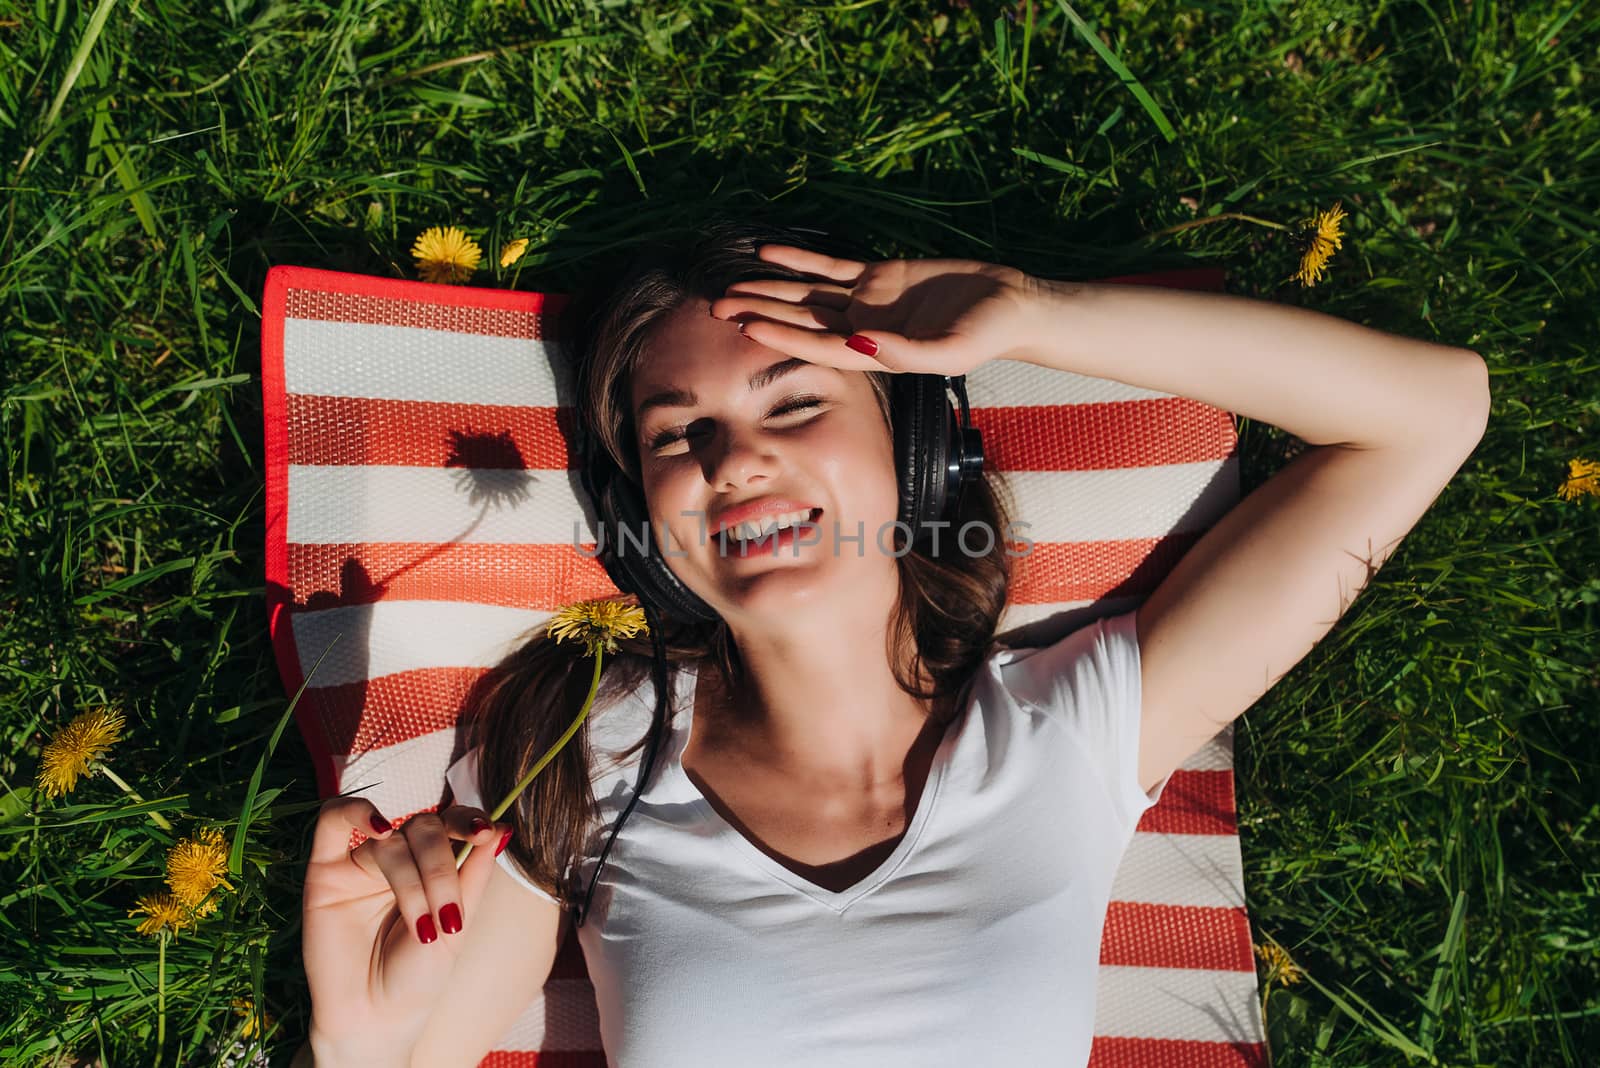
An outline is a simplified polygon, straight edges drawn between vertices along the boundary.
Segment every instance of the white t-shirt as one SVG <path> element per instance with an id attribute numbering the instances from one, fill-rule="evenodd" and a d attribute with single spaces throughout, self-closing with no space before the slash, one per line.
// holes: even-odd
<path id="1" fill-rule="evenodd" d="M 602 1040 L 611 1068 L 819 1068 L 921 1068 L 943 1064 L 1085 1065 L 1090 1054 L 1100 939 L 1114 875 L 1141 814 L 1158 798 L 1164 783 L 1147 796 L 1136 779 L 1141 689 L 1133 611 L 1086 625 L 1049 647 L 996 650 L 976 672 L 934 758 L 917 810 L 898 846 L 876 871 L 842 893 L 825 890 L 791 872 L 750 843 L 708 804 L 678 762 L 692 726 L 696 672 L 687 666 L 673 675 L 676 714 L 644 793 L 617 837 L 579 938 L 596 994 Z M 620 769 L 602 757 L 637 741 L 650 722 L 655 697 L 648 676 L 640 689 L 589 716 L 600 822 L 580 872 L 585 891 L 614 821 L 633 795 L 643 748 Z M 476 748 L 451 766 L 448 776 L 457 803 L 479 805 Z M 506 851 L 498 863 L 539 894 Z"/>

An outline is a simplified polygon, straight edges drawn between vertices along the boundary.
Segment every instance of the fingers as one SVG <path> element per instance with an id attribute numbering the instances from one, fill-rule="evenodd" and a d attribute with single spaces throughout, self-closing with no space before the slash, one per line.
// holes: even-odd
<path id="1" fill-rule="evenodd" d="M 457 872 L 451 842 L 458 839 L 469 841 L 479 848 L 496 843 L 509 826 L 495 827 L 485 811 L 467 806 L 452 806 L 441 814 L 424 812 L 410 818 L 398 832 L 364 844 L 352 853 L 352 859 L 366 871 L 375 867 L 392 889 L 398 909 L 413 936 L 422 944 L 431 944 L 441 935 L 459 933 L 466 926 L 465 901 L 476 899 L 487 879 L 487 869 Z"/>
<path id="2" fill-rule="evenodd" d="M 725 290 L 725 296 L 758 296 L 798 304 L 813 304 L 818 306 L 842 310 L 849 306 L 853 298 L 849 290 L 843 287 L 812 282 L 770 279 L 760 279 L 734 283 Z"/>
<path id="3" fill-rule="evenodd" d="M 758 258 L 783 265 L 802 272 L 818 275 L 847 286 L 853 285 L 867 265 L 859 261 L 837 258 L 784 244 L 763 244 L 757 250 Z"/>
<path id="4" fill-rule="evenodd" d="M 711 317 L 727 320 L 739 316 L 746 323 L 758 317 L 803 328 L 848 334 L 851 328 L 844 314 L 834 309 L 790 303 L 786 301 L 750 295 L 734 294 L 712 302 L 710 308 Z"/>
<path id="5" fill-rule="evenodd" d="M 352 795 L 329 799 L 322 805 L 314 831 L 310 859 L 311 863 L 318 863 L 342 860 L 348 851 L 352 830 L 381 838 L 393 833 L 391 826 L 372 803 L 364 798 Z"/>
<path id="6" fill-rule="evenodd" d="M 896 370 L 884 362 L 861 354 L 848 347 L 845 337 L 833 332 L 822 332 L 763 319 L 754 319 L 742 324 L 741 329 L 748 338 L 777 351 L 817 364 L 850 370 L 871 371 L 891 371 Z"/>

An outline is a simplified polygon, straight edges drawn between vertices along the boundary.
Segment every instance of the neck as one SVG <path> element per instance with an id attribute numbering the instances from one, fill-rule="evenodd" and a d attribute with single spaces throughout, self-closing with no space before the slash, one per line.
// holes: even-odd
<path id="1" fill-rule="evenodd" d="M 735 635 L 744 670 L 743 686 L 730 687 L 713 672 L 705 706 L 708 712 L 708 743 L 793 781 L 804 782 L 821 789 L 868 789 L 901 780 L 909 749 L 924 730 L 942 730 L 951 703 L 918 698 L 902 690 L 891 667 L 891 655 L 909 664 L 909 649 L 891 647 L 888 617 L 870 626 L 842 627 L 836 619 L 813 628 L 787 627 L 775 637 L 767 627 L 761 635 Z"/>

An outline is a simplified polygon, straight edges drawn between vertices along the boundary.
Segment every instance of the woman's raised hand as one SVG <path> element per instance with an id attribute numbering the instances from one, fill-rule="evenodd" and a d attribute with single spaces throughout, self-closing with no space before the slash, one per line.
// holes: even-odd
<path id="1" fill-rule="evenodd" d="M 738 318 L 747 337 L 776 350 L 815 363 L 856 370 L 962 375 L 993 359 L 1025 359 L 1028 347 L 1038 343 L 1037 322 L 1046 287 L 1038 280 L 1015 268 L 969 260 L 936 259 L 865 262 L 841 259 L 787 245 L 765 244 L 758 249 L 759 258 L 814 276 L 815 281 L 754 280 L 736 283 L 710 305 L 713 317 Z"/>
<path id="2" fill-rule="evenodd" d="M 373 804 L 358 796 L 329 799 L 320 809 L 304 883 L 302 950 L 313 1006 L 312 1045 L 340 1052 L 341 1058 L 372 1057 L 381 1060 L 413 1046 L 450 974 L 457 950 L 454 935 L 463 930 L 488 883 L 498 846 L 511 827 L 493 824 L 484 810 L 460 805 L 411 817 L 398 831 L 391 829 Z M 457 872 L 451 840 L 472 841 L 476 848 Z M 372 836 L 353 850 L 347 848 L 353 829 Z"/>

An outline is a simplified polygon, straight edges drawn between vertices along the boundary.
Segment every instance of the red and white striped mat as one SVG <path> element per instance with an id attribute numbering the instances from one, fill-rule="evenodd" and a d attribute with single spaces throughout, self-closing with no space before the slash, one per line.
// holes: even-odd
<path id="1" fill-rule="evenodd" d="M 289 692 L 311 679 L 295 714 L 325 796 L 359 789 L 395 822 L 441 803 L 446 768 L 460 753 L 454 722 L 472 683 L 560 605 L 618 592 L 592 554 L 594 521 L 568 451 L 572 388 L 561 352 L 546 343 L 562 297 L 426 284 L 279 266 L 268 273 L 263 312 L 263 378 L 267 472 L 267 573 L 272 641 Z M 1016 362 L 998 361 L 968 375 L 973 423 L 983 431 L 988 468 L 1005 472 L 1031 553 L 1015 558 L 1012 594 L 1000 636 L 1015 646 L 1048 642 L 1097 617 L 1134 608 L 1238 497 L 1236 438 L 1229 414 L 1192 400 Z M 1184 765 L 1142 821 L 1118 874 L 1104 931 L 1092 1068 L 1213 1068 L 1267 1065 L 1243 887 L 1233 790 L 1231 735 L 1224 733 Z M 593 993 L 576 939 L 566 940 L 549 983 L 482 1064 L 497 1068 L 604 1068 Z M 1220 271 L 1199 270 L 1117 279 L 1129 283 L 1220 289 Z"/>

